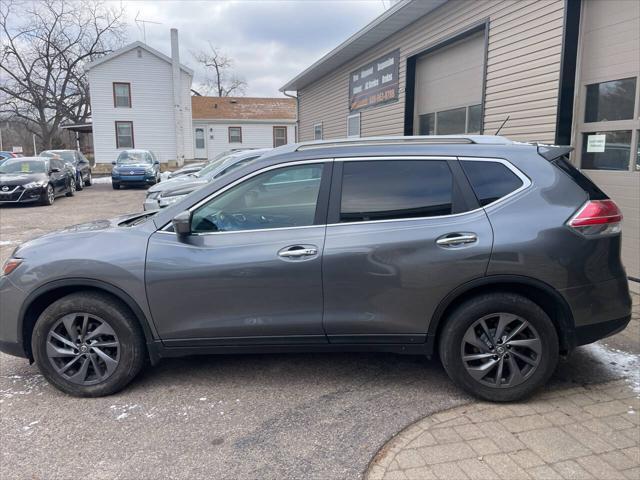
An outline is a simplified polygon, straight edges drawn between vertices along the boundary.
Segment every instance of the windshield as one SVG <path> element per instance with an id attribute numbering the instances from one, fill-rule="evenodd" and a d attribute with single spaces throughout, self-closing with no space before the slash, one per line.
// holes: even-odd
<path id="1" fill-rule="evenodd" d="M 124 151 L 119 154 L 117 160 L 117 164 L 121 165 L 134 164 L 144 163 L 148 164 L 152 164 L 152 162 L 149 155 L 145 152 Z"/>
<path id="2" fill-rule="evenodd" d="M 75 155 L 73 151 L 45 151 L 41 153 L 41 156 L 50 157 L 58 157 L 62 158 L 66 162 L 74 164 L 76 163 Z"/>
<path id="3" fill-rule="evenodd" d="M 46 173 L 46 162 L 41 160 L 8 160 L 0 166 L 0 174 L 17 173 L 31 174 L 32 173 Z"/>
<path id="4" fill-rule="evenodd" d="M 208 165 L 193 175 L 197 177 L 201 177 L 205 176 L 209 173 L 210 173 L 220 166 L 223 162 L 227 160 L 230 156 L 229 155 L 219 159 L 211 161 Z"/>

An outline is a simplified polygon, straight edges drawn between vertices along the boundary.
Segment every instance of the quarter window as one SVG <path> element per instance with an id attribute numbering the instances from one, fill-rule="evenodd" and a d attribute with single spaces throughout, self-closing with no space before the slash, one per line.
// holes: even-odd
<path id="1" fill-rule="evenodd" d="M 228 129 L 229 143 L 242 143 L 242 131 L 241 127 L 229 127 Z"/>
<path id="2" fill-rule="evenodd" d="M 273 126 L 273 142 L 274 148 L 288 144 L 287 143 L 287 127 L 283 126 Z"/>
<path id="3" fill-rule="evenodd" d="M 115 121 L 116 137 L 116 148 L 134 148 L 133 123 L 129 121 Z"/>
<path id="4" fill-rule="evenodd" d="M 625 120 L 633 119 L 635 98 L 636 82 L 636 78 L 628 78 L 626 79 L 616 80 L 587 85 L 586 90 L 585 122 L 595 122 Z"/>
<path id="5" fill-rule="evenodd" d="M 483 207 L 505 196 L 521 187 L 523 184 L 522 180 L 503 164 L 498 162 L 484 161 L 461 161 L 462 166 L 478 200 Z"/>
<path id="6" fill-rule="evenodd" d="M 446 161 L 434 160 L 394 160 L 390 161 L 363 161 L 345 162 L 343 169 L 342 193 L 340 218 L 341 222 L 348 222 L 440 216 L 452 214 L 452 202 L 453 178 Z"/>
<path id="7" fill-rule="evenodd" d="M 310 164 L 275 169 L 257 175 L 239 184 L 203 205 L 194 211 L 192 219 L 192 230 L 197 233 L 252 230 L 306 226 L 314 224 L 316 208 L 323 168 L 323 164 Z"/>
<path id="8" fill-rule="evenodd" d="M 124 83 L 114 82 L 113 85 L 114 107 L 118 108 L 120 107 L 127 108 L 131 108 L 131 98 L 130 83 Z"/>

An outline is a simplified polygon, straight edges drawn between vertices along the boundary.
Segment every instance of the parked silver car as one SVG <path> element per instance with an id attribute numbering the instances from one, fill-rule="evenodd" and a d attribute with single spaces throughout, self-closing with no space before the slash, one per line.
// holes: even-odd
<path id="1" fill-rule="evenodd" d="M 213 181 L 165 210 L 72 227 L 20 245 L 3 267 L 0 279 L 0 350 L 33 360 L 47 380 L 64 392 L 81 396 L 111 395 L 129 383 L 147 362 L 181 355 L 318 351 L 378 351 L 439 357 L 454 382 L 474 395 L 499 402 L 523 398 L 545 383 L 554 371 L 560 355 L 626 328 L 632 309 L 627 278 L 620 258 L 622 214 L 614 202 L 567 160 L 570 148 L 513 143 L 501 137 L 447 136 L 331 141 L 282 146 Z"/>
<path id="2" fill-rule="evenodd" d="M 271 149 L 253 149 L 230 154 L 211 163 L 197 173 L 181 176 L 172 180 L 168 180 L 149 189 L 146 196 L 143 206 L 144 210 L 153 210 L 166 207 L 175 203 L 181 200 L 187 195 L 216 179 L 244 165 L 249 162 L 258 158 Z"/>

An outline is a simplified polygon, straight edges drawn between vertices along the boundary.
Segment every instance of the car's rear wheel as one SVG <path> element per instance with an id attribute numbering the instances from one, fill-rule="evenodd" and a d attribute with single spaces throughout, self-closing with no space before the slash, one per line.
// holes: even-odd
<path id="1" fill-rule="evenodd" d="M 91 292 L 71 294 L 58 300 L 45 309 L 36 323 L 32 337 L 32 349 L 35 361 L 45 378 L 54 386 L 64 392 L 74 396 L 95 397 L 113 394 L 126 386 L 137 374 L 143 366 L 145 355 L 144 339 L 140 327 L 130 311 L 114 298 L 104 294 Z"/>
<path id="2" fill-rule="evenodd" d="M 559 344 L 557 332 L 550 318 L 537 304 L 522 296 L 509 293 L 497 293 L 475 297 L 465 302 L 450 315 L 442 329 L 439 345 L 439 351 L 443 366 L 453 381 L 469 393 L 490 401 L 514 401 L 529 395 L 547 381 L 557 366 L 559 355 Z"/>
<path id="3" fill-rule="evenodd" d="M 66 194 L 67 197 L 71 197 L 75 195 L 76 191 L 76 183 L 75 179 L 74 179 L 70 181 L 67 193 Z"/>
<path id="4" fill-rule="evenodd" d="M 42 204 L 46 206 L 52 206 L 55 200 L 55 192 L 52 185 L 48 184 L 45 190 L 42 195 L 41 202 Z"/>
<path id="5" fill-rule="evenodd" d="M 84 183 L 85 183 L 85 186 L 91 186 L 92 184 L 92 173 L 90 169 L 87 175 L 87 178 Z"/>
<path id="6" fill-rule="evenodd" d="M 77 177 L 76 184 L 76 190 L 80 191 L 83 190 L 85 185 L 83 177 L 81 173 L 79 173 Z"/>

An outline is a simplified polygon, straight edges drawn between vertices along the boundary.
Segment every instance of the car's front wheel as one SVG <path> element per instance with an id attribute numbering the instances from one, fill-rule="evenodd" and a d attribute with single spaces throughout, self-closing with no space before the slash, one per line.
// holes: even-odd
<path id="1" fill-rule="evenodd" d="M 443 366 L 453 381 L 469 393 L 490 401 L 514 401 L 529 395 L 548 380 L 557 366 L 559 355 L 559 342 L 556 330 L 548 315 L 536 304 L 523 296 L 509 293 L 496 293 L 478 296 L 466 301 L 452 312 L 442 330 L 439 345 L 439 351 Z"/>
<path id="2" fill-rule="evenodd" d="M 69 185 L 67 193 L 66 191 L 66 196 L 69 197 L 71 197 L 75 195 L 76 191 L 76 184 L 75 179 L 71 179 Z"/>
<path id="3" fill-rule="evenodd" d="M 46 206 L 50 206 L 54 204 L 55 198 L 55 192 L 53 186 L 49 183 L 42 194 L 41 203 Z"/>
<path id="4" fill-rule="evenodd" d="M 45 309 L 36 323 L 32 337 L 32 349 L 35 361 L 45 378 L 53 385 L 64 392 L 74 396 L 91 397 L 110 395 L 124 388 L 137 374 L 143 366 L 145 355 L 145 347 L 142 333 L 138 323 L 129 310 L 117 300 L 105 294 L 87 292 L 71 294 L 58 300 Z"/>
<path id="5" fill-rule="evenodd" d="M 91 186 L 92 184 L 92 173 L 90 169 L 87 175 L 87 178 L 84 183 L 85 183 L 86 186 Z"/>
<path id="6" fill-rule="evenodd" d="M 81 173 L 80 172 L 77 176 L 76 183 L 75 181 L 77 191 L 81 191 L 83 190 L 85 185 L 84 180 L 84 179 Z"/>

